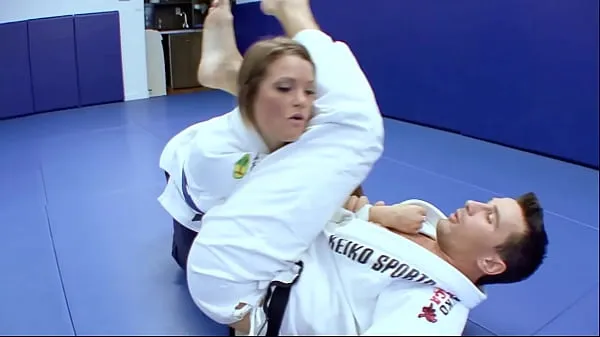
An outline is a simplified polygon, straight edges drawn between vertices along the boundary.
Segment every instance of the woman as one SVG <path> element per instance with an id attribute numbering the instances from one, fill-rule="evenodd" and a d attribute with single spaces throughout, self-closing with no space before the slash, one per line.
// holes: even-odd
<path id="1" fill-rule="evenodd" d="M 229 1 L 214 2 L 205 21 L 203 40 L 203 56 L 198 72 L 199 82 L 206 86 L 224 90 L 238 97 L 240 107 L 222 116 L 192 126 L 179 133 L 168 142 L 160 158 L 160 167 L 166 172 L 167 186 L 158 200 L 173 217 L 174 228 L 172 250 L 172 255 L 180 267 L 185 270 L 190 247 L 200 227 L 203 213 L 226 200 L 236 187 L 264 156 L 297 139 L 304 131 L 312 115 L 312 105 L 315 99 L 314 64 L 306 48 L 291 39 L 277 38 L 258 42 L 251 47 L 243 60 L 236 46 Z M 355 189 L 354 195 L 362 196 L 362 188 Z M 189 153 L 195 153 L 193 159 Z"/>
<path id="2" fill-rule="evenodd" d="M 242 64 L 237 82 L 240 100 L 240 112 L 253 112 L 256 130 L 269 152 L 244 180 L 234 185 L 223 186 L 223 182 L 206 181 L 207 173 L 223 172 L 224 167 L 214 163 L 234 152 L 223 151 L 223 145 L 229 139 L 220 136 L 218 149 L 207 142 L 194 142 L 185 157 L 182 175 L 198 201 L 203 196 L 196 187 L 201 179 L 204 187 L 213 183 L 212 190 L 224 189 L 222 200 L 211 206 L 202 221 L 202 227 L 191 248 L 187 265 L 188 286 L 194 301 L 206 315 L 218 322 L 246 331 L 245 317 L 263 302 L 266 290 L 272 281 L 288 282 L 295 277 L 297 259 L 322 231 L 327 222 L 345 202 L 349 194 L 364 180 L 383 151 L 383 123 L 373 92 L 351 51 L 344 43 L 336 42 L 319 30 L 306 0 L 262 0 L 261 7 L 266 14 L 275 16 L 282 24 L 286 33 L 308 49 L 315 64 L 294 54 L 264 59 L 273 61 L 260 75 L 245 70 L 245 65 L 252 60 L 248 53 Z M 305 119 L 307 104 L 312 102 L 315 108 L 309 127 L 294 134 L 283 127 L 299 122 L 288 119 Z M 254 165 L 251 157 L 240 160 L 239 176 Z M 310 87 L 311 78 L 305 75 L 315 70 L 308 65 L 316 65 L 316 84 Z M 280 137 L 268 138 L 266 130 L 271 125 L 275 135 Z M 249 81 L 244 74 L 256 75 L 256 81 Z M 255 94 L 245 101 L 242 95 Z M 277 121 L 278 114 L 288 117 Z"/>

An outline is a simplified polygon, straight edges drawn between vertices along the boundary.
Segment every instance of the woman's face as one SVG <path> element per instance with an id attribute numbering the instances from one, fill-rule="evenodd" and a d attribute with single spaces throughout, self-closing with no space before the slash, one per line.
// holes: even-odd
<path id="1" fill-rule="evenodd" d="M 293 55 L 284 55 L 271 64 L 268 68 L 265 78 L 259 86 L 253 108 L 256 125 L 267 146 L 273 151 L 279 148 L 286 143 L 296 141 L 305 130 L 312 115 L 312 108 L 315 97 L 315 85 L 314 70 L 311 63 L 300 57 Z"/>

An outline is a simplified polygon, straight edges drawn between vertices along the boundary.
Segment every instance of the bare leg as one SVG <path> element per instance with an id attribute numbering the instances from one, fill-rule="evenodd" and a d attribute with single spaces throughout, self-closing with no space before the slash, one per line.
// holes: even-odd
<path id="1" fill-rule="evenodd" d="M 197 75 L 199 83 L 207 87 L 224 90 L 235 96 L 237 95 L 237 75 L 242 62 L 242 56 L 237 48 L 233 26 L 233 19 L 229 0 L 214 0 L 205 21 L 203 33 L 202 50 L 202 56 Z"/>
<path id="2" fill-rule="evenodd" d="M 310 7 L 309 0 L 261 0 L 261 10 L 267 15 L 271 15 L 277 18 L 288 36 L 292 38 L 298 33 L 303 30 L 310 29 L 321 30 L 315 20 Z"/>
<path id="3" fill-rule="evenodd" d="M 214 0 L 205 21 L 203 36 L 202 57 L 197 74 L 199 83 L 207 87 L 223 90 L 237 97 L 237 76 L 243 59 L 236 45 L 233 22 L 229 0 Z M 261 7 L 265 14 L 275 16 L 279 21 L 289 37 L 293 37 L 299 32 L 306 29 L 319 29 L 312 14 L 308 0 L 262 0 Z"/>
<path id="4" fill-rule="evenodd" d="M 229 326 L 232 328 L 240 335 L 248 335 L 250 330 L 250 324 L 251 326 L 250 319 L 250 314 L 247 314 L 242 320 L 232 324 Z"/>

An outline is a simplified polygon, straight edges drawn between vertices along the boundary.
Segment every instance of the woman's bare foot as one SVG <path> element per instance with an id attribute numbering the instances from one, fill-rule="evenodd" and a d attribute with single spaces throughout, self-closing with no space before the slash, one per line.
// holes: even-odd
<path id="1" fill-rule="evenodd" d="M 201 59 L 197 74 L 199 83 L 207 87 L 223 90 L 237 96 L 237 75 L 243 59 L 237 48 L 233 26 L 233 17 L 231 11 L 229 0 L 214 0 L 210 8 L 204 23 Z"/>

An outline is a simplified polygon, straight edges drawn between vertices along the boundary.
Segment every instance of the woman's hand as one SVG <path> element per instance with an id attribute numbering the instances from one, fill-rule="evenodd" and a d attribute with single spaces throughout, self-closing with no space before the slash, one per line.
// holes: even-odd
<path id="1" fill-rule="evenodd" d="M 353 195 L 349 198 L 344 206 L 344 208 L 354 213 L 358 211 L 363 207 L 368 204 L 369 204 L 369 199 L 365 196 L 358 197 Z M 384 201 L 380 201 L 375 204 L 376 206 L 383 205 L 384 205 Z"/>
<path id="2" fill-rule="evenodd" d="M 420 206 L 414 205 L 403 205 L 397 204 L 389 206 L 381 205 L 383 204 L 374 206 L 370 210 L 370 215 L 369 220 L 384 227 L 407 234 L 417 234 L 422 227 L 422 225 L 426 218 L 426 209 Z"/>

